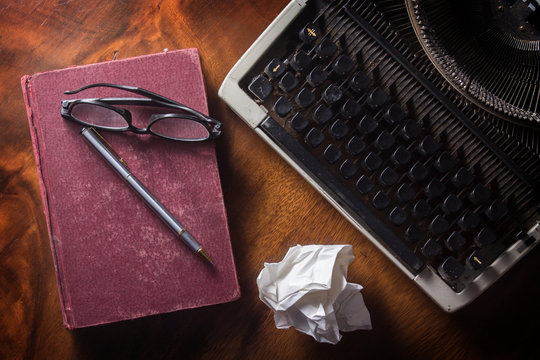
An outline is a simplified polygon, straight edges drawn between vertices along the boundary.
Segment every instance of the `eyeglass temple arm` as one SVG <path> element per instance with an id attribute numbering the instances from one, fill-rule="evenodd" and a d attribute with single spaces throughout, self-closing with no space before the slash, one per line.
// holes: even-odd
<path id="1" fill-rule="evenodd" d="M 158 101 L 174 105 L 179 106 L 185 107 L 185 105 L 163 96 L 145 89 L 133 86 L 112 84 L 110 83 L 97 83 L 93 84 L 87 85 L 75 90 L 70 90 L 64 91 L 64 94 L 69 95 L 75 94 L 90 88 L 101 87 L 107 87 L 114 88 L 134 93 Z M 199 114 L 213 123 L 219 128 L 221 126 L 221 122 L 201 113 L 195 109 L 189 108 L 190 110 L 195 112 Z"/>
<path id="2" fill-rule="evenodd" d="M 147 97 L 156 100 L 167 103 L 174 104 L 181 104 L 173 100 L 150 91 L 138 87 L 123 85 L 119 85 L 108 83 L 98 83 L 94 84 L 87 85 L 75 90 L 64 91 L 64 94 L 71 95 L 85 90 L 90 88 L 99 87 L 108 87 L 123 90 Z"/>

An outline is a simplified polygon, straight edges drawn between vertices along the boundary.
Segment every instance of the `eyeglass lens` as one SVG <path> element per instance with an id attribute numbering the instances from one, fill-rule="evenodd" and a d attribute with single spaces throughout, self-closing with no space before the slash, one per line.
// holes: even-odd
<path id="1" fill-rule="evenodd" d="M 126 119 L 118 113 L 108 108 L 94 104 L 79 103 L 74 105 L 71 110 L 71 115 L 76 118 L 76 119 L 89 125 L 109 127 L 110 128 L 124 128 L 128 126 Z"/>
<path id="2" fill-rule="evenodd" d="M 204 139 L 208 138 L 210 134 L 206 127 L 199 122 L 184 118 L 180 117 L 164 117 L 153 123 L 151 127 L 151 131 L 159 135 L 176 139 L 191 140 Z"/>

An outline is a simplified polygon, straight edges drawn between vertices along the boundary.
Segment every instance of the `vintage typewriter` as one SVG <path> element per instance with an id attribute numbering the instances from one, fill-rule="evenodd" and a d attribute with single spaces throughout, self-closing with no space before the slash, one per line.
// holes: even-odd
<path id="1" fill-rule="evenodd" d="M 246 122 L 354 224 L 443 309 L 453 311 L 472 301 L 536 245 L 540 236 L 540 104 L 540 1 L 478 0 L 336 1 L 292 0 L 235 65 L 222 84 L 218 95 Z"/>

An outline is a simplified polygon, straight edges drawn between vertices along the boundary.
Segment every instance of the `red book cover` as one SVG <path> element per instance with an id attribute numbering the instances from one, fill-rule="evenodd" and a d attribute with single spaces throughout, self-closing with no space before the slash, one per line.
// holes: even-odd
<path id="1" fill-rule="evenodd" d="M 57 279 L 64 323 L 67 328 L 72 329 L 232 301 L 240 296 L 213 141 L 191 143 L 168 140 L 149 135 L 100 131 L 104 138 L 129 165 L 132 172 L 198 241 L 214 261 L 214 268 L 189 249 L 152 211 L 80 135 L 81 126 L 60 117 L 61 100 L 78 98 L 133 97 L 137 95 L 110 88 L 93 88 L 74 95 L 64 95 L 64 90 L 73 90 L 92 83 L 109 83 L 141 87 L 180 102 L 208 115 L 207 103 L 199 57 L 197 49 L 188 49 L 76 67 L 25 76 L 21 80 L 27 111 Z M 148 125 L 148 113 L 130 109 L 133 116 L 133 125 L 143 128 Z"/>

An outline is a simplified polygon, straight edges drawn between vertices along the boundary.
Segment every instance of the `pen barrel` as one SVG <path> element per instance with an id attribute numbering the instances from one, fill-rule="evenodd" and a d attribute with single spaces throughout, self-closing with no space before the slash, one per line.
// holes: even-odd
<path id="1" fill-rule="evenodd" d="M 192 250 L 196 252 L 200 250 L 201 246 L 193 237 L 174 217 L 165 207 L 162 203 L 158 201 L 142 183 L 132 174 L 127 165 L 106 142 L 93 128 L 83 128 L 81 134 L 116 172 L 145 202 Z"/>
<path id="2" fill-rule="evenodd" d="M 124 179 L 131 187 L 145 202 L 178 236 L 194 251 L 198 251 L 201 246 L 191 235 L 175 218 L 165 207 L 162 203 L 158 201 L 138 179 L 130 172 Z"/>

